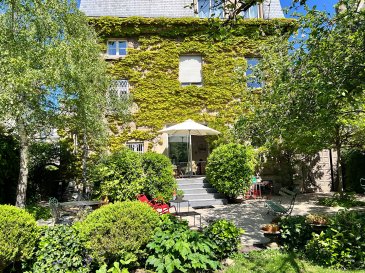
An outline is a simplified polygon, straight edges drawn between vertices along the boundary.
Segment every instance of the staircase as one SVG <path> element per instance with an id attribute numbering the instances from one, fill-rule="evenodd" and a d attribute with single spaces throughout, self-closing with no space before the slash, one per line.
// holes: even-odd
<path id="1" fill-rule="evenodd" d="M 191 207 L 201 207 L 218 205 L 227 204 L 227 201 L 222 194 L 218 193 L 210 184 L 204 181 L 205 177 L 194 177 L 192 178 L 183 178 L 177 179 L 178 188 L 184 191 L 184 200 L 189 200 Z"/>

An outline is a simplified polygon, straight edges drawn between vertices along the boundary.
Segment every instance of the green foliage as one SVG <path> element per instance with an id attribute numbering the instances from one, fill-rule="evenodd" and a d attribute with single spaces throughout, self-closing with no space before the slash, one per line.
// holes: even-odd
<path id="1" fill-rule="evenodd" d="M 219 267 L 219 263 L 215 255 L 215 253 L 217 246 L 202 234 L 196 231 L 193 231 L 189 229 L 186 222 L 180 222 L 177 218 L 170 215 L 163 215 L 161 226 L 157 228 L 151 242 L 147 246 L 150 254 L 146 262 L 146 266 L 152 268 L 158 273 L 189 272 L 214 271 Z"/>
<path id="2" fill-rule="evenodd" d="M 12 263 L 19 261 L 25 261 L 32 257 L 35 245 L 39 235 L 39 231 L 34 218 L 28 213 L 26 211 L 13 206 L 5 205 L 0 205 L 0 273 L 7 266 Z"/>
<path id="3" fill-rule="evenodd" d="M 122 259 L 118 262 L 114 262 L 112 266 L 108 269 L 107 265 L 105 263 L 104 265 L 100 267 L 100 269 L 95 272 L 98 273 L 105 273 L 109 272 L 114 273 L 129 273 L 128 266 L 132 265 L 137 261 L 137 257 L 133 254 L 127 253 L 125 258 Z M 119 268 L 122 264 L 123 268 Z"/>
<path id="4" fill-rule="evenodd" d="M 335 217 L 332 218 L 328 229 L 320 234 L 314 234 L 313 240 L 310 240 L 306 247 L 306 254 L 309 259 L 318 264 L 343 269 L 365 269 L 365 215 L 359 212 L 342 210 L 337 213 Z"/>
<path id="5" fill-rule="evenodd" d="M 240 235 L 244 233 L 244 230 L 236 227 L 233 222 L 228 221 L 224 219 L 220 219 L 215 221 L 205 228 L 204 231 L 205 236 L 215 243 L 219 247 L 215 251 L 216 255 L 220 260 L 228 257 L 234 253 L 237 252 L 240 241 Z"/>
<path id="6" fill-rule="evenodd" d="M 49 207 L 42 206 L 35 204 L 31 204 L 33 205 L 26 205 L 25 210 L 30 214 L 37 220 L 41 219 L 46 220 L 52 217 Z"/>
<path id="7" fill-rule="evenodd" d="M 91 272 L 90 270 L 91 258 L 87 257 L 86 251 L 83 245 L 83 242 L 75 228 L 64 225 L 59 225 L 52 227 L 45 228 L 43 234 L 40 238 L 37 250 L 35 253 L 35 261 L 33 265 L 33 273 L 52 273 L 54 272 L 65 273 L 71 272 L 76 273 L 84 273 Z"/>
<path id="8" fill-rule="evenodd" d="M 86 247 L 91 253 L 93 258 L 100 264 L 106 263 L 108 265 L 118 261 L 123 258 L 130 258 L 130 253 L 139 258 L 143 255 L 144 247 L 153 235 L 153 231 L 158 224 L 159 220 L 158 214 L 148 205 L 144 203 L 136 201 L 127 201 L 125 202 L 118 202 L 104 206 L 88 215 L 84 221 L 78 225 L 81 233 L 86 242 Z"/>
<path id="9" fill-rule="evenodd" d="M 295 251 L 302 251 L 307 243 L 312 237 L 312 230 L 310 226 L 306 221 L 306 216 L 295 215 L 297 216 L 288 216 L 280 218 L 279 223 L 281 234 L 281 243 L 286 250 Z"/>
<path id="10" fill-rule="evenodd" d="M 174 189 L 177 187 L 176 181 L 173 176 L 173 172 L 172 165 L 169 159 L 165 155 L 149 152 L 148 152 L 141 155 L 142 165 L 144 171 L 145 177 L 144 187 L 143 192 L 154 198 L 162 197 L 167 201 L 172 199 Z"/>
<path id="11" fill-rule="evenodd" d="M 234 261 L 234 264 L 230 266 L 223 271 L 225 273 L 280 273 L 284 272 L 287 273 L 297 273 L 301 272 L 310 273 L 344 273 L 343 270 L 336 270 L 332 268 L 327 268 L 320 266 L 314 265 L 310 262 L 296 254 L 296 253 L 277 250 L 261 250 L 259 251 L 251 251 L 247 253 L 242 253 L 233 257 Z M 353 271 L 345 271 L 347 273 L 363 273 L 363 270 L 355 270 Z"/>
<path id="12" fill-rule="evenodd" d="M 357 200 L 356 195 L 353 193 L 344 192 L 342 193 L 335 193 L 332 197 L 328 197 L 320 198 L 318 202 L 321 205 L 332 207 L 341 206 L 339 207 L 349 208 L 357 206 L 365 206 L 365 202 Z"/>
<path id="13" fill-rule="evenodd" d="M 361 178 L 365 178 L 365 168 L 363 167 L 365 164 L 365 154 L 364 152 L 359 150 L 352 149 L 343 153 L 344 160 L 345 166 L 344 168 L 345 172 L 345 188 L 346 190 L 355 191 L 359 193 L 364 193 L 364 191 L 361 187 L 360 184 L 360 180 Z"/>
<path id="14" fill-rule="evenodd" d="M 92 173 L 92 180 L 94 183 L 96 188 L 101 196 L 107 196 L 111 199 L 117 201 L 134 200 L 136 195 L 142 192 L 143 186 L 145 183 L 145 178 L 140 155 L 126 148 L 121 149 L 121 150 L 103 158 L 95 165 L 91 171 Z"/>
<path id="15" fill-rule="evenodd" d="M 17 180 L 19 175 L 19 156 L 18 143 L 15 138 L 0 127 L 0 204 L 15 204 L 15 200 Z"/>
<path id="16" fill-rule="evenodd" d="M 258 45 L 265 43 L 268 36 L 278 34 L 292 30 L 296 24 L 295 20 L 287 19 L 259 20 L 242 20 L 231 30 L 236 34 L 229 37 L 219 37 L 219 30 L 220 24 L 213 25 L 211 20 L 192 18 L 150 18 L 132 17 L 126 18 L 101 17 L 90 19 L 90 24 L 94 26 L 100 37 L 100 41 L 105 53 L 107 39 L 119 37 L 127 38 L 134 47 L 129 47 L 127 56 L 116 60 L 111 60 L 110 73 L 113 77 L 120 79 L 128 79 L 130 84 L 134 102 L 138 105 L 138 111 L 133 114 L 133 119 L 138 130 L 131 132 L 131 128 L 118 127 L 117 121 L 113 123 L 113 130 L 115 134 L 110 140 L 111 150 L 118 150 L 127 140 L 153 140 L 159 135 L 157 131 L 161 129 L 165 124 L 180 122 L 189 118 L 199 121 L 204 121 L 224 134 L 229 134 L 226 124 L 232 124 L 242 110 L 238 98 L 243 99 L 246 87 L 245 82 L 238 82 L 236 71 L 238 67 L 246 71 L 247 63 L 244 56 L 258 55 Z M 201 54 L 205 60 L 202 69 L 204 82 L 202 86 L 182 86 L 178 79 L 179 71 L 179 57 L 185 54 Z M 217 35 L 209 35 L 211 31 Z"/>
<path id="17" fill-rule="evenodd" d="M 221 193 L 225 194 L 229 198 L 234 198 L 248 190 L 251 185 L 251 179 L 254 171 L 255 163 L 254 152 L 251 147 L 233 143 L 231 144 L 222 145 L 213 150 L 213 151 L 209 156 L 206 170 L 207 174 L 207 178 L 212 185 Z"/>

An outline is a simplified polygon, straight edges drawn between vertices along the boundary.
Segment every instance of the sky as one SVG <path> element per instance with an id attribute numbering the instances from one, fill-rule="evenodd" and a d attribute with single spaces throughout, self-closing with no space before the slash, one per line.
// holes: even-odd
<path id="1" fill-rule="evenodd" d="M 337 0 L 307 0 L 307 2 L 308 6 L 313 7 L 315 4 L 317 7 L 317 9 L 324 11 L 329 11 L 327 12 L 333 13 L 335 12 L 334 5 L 339 1 Z M 282 7 L 283 8 L 287 8 L 291 5 L 292 1 L 293 0 L 280 0 Z M 298 11 L 303 12 L 304 12 L 304 9 L 302 8 Z M 289 14 L 284 15 L 287 17 L 291 17 L 289 12 Z"/>

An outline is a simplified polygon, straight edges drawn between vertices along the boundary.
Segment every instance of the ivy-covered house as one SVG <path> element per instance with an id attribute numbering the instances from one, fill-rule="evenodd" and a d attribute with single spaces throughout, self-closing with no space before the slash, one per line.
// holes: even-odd
<path id="1" fill-rule="evenodd" d="M 133 96 L 133 121 L 126 126 L 110 119 L 110 127 L 114 134 L 109 141 L 112 149 L 125 145 L 138 152 L 152 150 L 169 155 L 174 163 L 183 165 L 187 161 L 186 146 L 187 136 L 171 137 L 157 133 L 161 129 L 188 119 L 192 119 L 218 130 L 224 135 L 240 113 L 245 110 L 242 104 L 250 84 L 254 87 L 261 87 L 259 82 L 248 83 L 247 77 L 251 72 L 249 65 L 253 65 L 259 61 L 258 47 L 271 35 L 281 35 L 293 30 L 294 21 L 284 17 L 279 0 L 265 0 L 263 4 L 255 5 L 245 12 L 232 30 L 233 35 L 227 35 L 220 28 L 221 22 L 226 16 L 221 9 L 215 6 L 215 0 L 86 0 L 81 0 L 80 8 L 90 19 L 97 32 L 104 47 L 104 59 L 111 64 L 110 72 L 116 80 L 118 96 Z M 206 160 L 209 152 L 208 141 L 203 137 L 193 136 L 192 140 L 193 158 L 195 162 Z M 197 172 L 204 172 L 204 168 L 200 168 Z M 213 16 L 221 19 L 211 20 Z"/>

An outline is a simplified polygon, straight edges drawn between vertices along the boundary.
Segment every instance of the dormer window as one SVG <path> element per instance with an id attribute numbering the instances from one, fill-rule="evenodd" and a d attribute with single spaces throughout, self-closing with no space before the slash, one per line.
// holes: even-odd
<path id="1" fill-rule="evenodd" d="M 199 17 L 200 18 L 212 18 L 210 17 L 223 18 L 224 16 L 224 14 L 222 6 L 222 2 L 219 0 L 198 0 L 197 3 L 197 9 Z"/>
<path id="2" fill-rule="evenodd" d="M 259 18 L 259 5 L 256 4 L 252 6 L 247 10 L 248 11 L 242 12 L 242 16 L 247 19 L 258 18 Z"/>
<path id="3" fill-rule="evenodd" d="M 127 41 L 123 40 L 108 40 L 107 45 L 107 55 L 112 56 L 126 56 L 127 54 Z"/>

